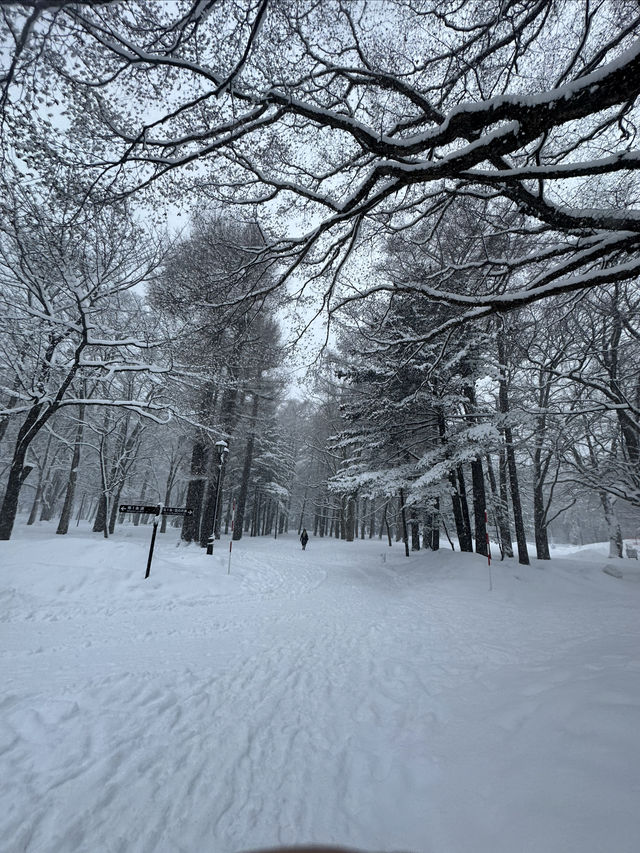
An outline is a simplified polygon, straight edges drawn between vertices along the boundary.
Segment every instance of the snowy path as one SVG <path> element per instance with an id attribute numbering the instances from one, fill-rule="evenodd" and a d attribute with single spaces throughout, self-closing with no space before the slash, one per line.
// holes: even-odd
<path id="1" fill-rule="evenodd" d="M 0 837 L 3 851 L 228 852 L 280 843 L 332 842 L 378 850 L 411 850 L 420 853 L 514 853 L 635 853 L 640 835 L 640 657 L 640 584 L 634 576 L 618 581 L 601 573 L 602 561 L 585 564 L 558 560 L 544 568 L 494 567 L 494 592 L 488 593 L 486 567 L 479 557 L 447 553 L 404 556 L 376 542 L 339 543 L 314 540 L 303 555 L 294 538 L 244 541 L 235 547 L 231 577 L 226 575 L 226 546 L 209 558 L 196 548 L 174 548 L 169 537 L 160 542 L 150 580 L 142 582 L 148 531 L 133 528 L 108 544 L 82 534 L 0 543 L 5 576 L 0 631 L 5 689 L 0 711 L 1 798 Z"/>

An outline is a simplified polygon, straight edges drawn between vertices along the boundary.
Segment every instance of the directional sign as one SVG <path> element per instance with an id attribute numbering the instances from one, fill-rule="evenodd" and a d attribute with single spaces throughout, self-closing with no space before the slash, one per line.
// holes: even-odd
<path id="1" fill-rule="evenodd" d="M 159 505 L 143 505 L 123 504 L 119 506 L 119 512 L 124 513 L 158 514 L 159 509 Z M 186 507 L 171 507 L 163 506 L 159 513 L 163 515 L 182 515 L 193 516 L 193 509 Z"/>
<path id="2" fill-rule="evenodd" d="M 135 505 L 123 504 L 119 506 L 119 511 L 122 513 L 134 513 L 153 514 L 157 514 L 159 510 L 159 505 Z"/>
<path id="3" fill-rule="evenodd" d="M 153 505 L 131 504 L 121 504 L 119 507 L 119 513 L 136 513 L 154 515 L 153 528 L 146 570 L 145 579 L 149 577 L 153 554 L 156 535 L 159 524 L 159 515 L 183 515 L 192 516 L 194 512 L 192 508 L 184 507 L 167 507 L 160 504 Z"/>

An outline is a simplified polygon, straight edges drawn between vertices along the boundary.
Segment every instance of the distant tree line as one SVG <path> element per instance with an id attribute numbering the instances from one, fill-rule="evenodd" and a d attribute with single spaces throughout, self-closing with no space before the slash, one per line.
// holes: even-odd
<path id="1" fill-rule="evenodd" d="M 19 510 L 31 521 L 59 516 L 59 533 L 80 517 L 106 537 L 115 531 L 123 498 L 190 504 L 181 536 L 202 546 L 229 526 L 235 500 L 234 535 L 275 535 L 303 524 L 318 536 L 400 538 L 407 550 L 451 544 L 485 554 L 489 535 L 504 556 L 529 562 L 528 539 L 542 560 L 550 555 L 550 530 L 579 538 L 598 513 L 614 555 L 636 525 L 640 496 L 639 168 L 640 14 L 637 4 L 608 0 L 464 0 L 450 4 L 432 0 L 376 0 L 163 2 L 55 2 L 3 4 L 0 14 L 3 64 L 0 68 L 0 538 L 9 538 Z M 327 322 L 327 348 L 301 403 L 288 397 L 282 309 L 293 298 L 306 324 L 315 315 Z M 168 236 L 163 223 L 175 204 L 188 210 L 185 234 Z"/>

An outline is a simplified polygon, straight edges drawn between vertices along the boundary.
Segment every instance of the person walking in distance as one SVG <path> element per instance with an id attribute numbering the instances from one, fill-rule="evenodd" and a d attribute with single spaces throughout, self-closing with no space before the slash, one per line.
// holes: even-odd
<path id="1" fill-rule="evenodd" d="M 303 552 L 306 548 L 306 547 L 308 540 L 309 539 L 308 534 L 305 528 L 303 528 L 300 538 L 300 543 L 301 541 Z"/>

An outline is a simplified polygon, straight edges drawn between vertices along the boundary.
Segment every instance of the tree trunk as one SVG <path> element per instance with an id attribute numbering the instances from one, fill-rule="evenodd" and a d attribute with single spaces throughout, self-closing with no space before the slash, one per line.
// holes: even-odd
<path id="1" fill-rule="evenodd" d="M 434 551 L 439 550 L 440 544 L 440 525 L 439 498 L 435 498 L 434 503 L 434 507 L 427 510 L 425 514 L 425 519 L 423 539 L 423 547 Z"/>
<path id="2" fill-rule="evenodd" d="M 41 504 L 44 474 L 41 468 L 39 471 L 38 480 L 33 501 L 27 522 L 27 526 L 33 525 L 38 515 Z"/>
<path id="3" fill-rule="evenodd" d="M 6 540 L 10 538 L 17 513 L 20 491 L 33 466 L 25 465 L 26 454 L 29 446 L 38 433 L 59 408 L 59 401 L 57 397 L 54 402 L 46 406 L 42 404 L 37 404 L 30 409 L 18 433 L 1 508 L 0 509 L 0 540 Z M 75 373 L 75 367 L 69 373 L 59 393 L 63 393 L 71 382 Z"/>
<path id="4" fill-rule="evenodd" d="M 392 548 L 392 537 L 387 515 L 388 505 L 388 500 L 384 507 L 383 519 L 381 525 L 381 531 L 380 536 L 382 536 L 382 525 L 386 526 L 386 530 L 388 541 L 388 546 Z"/>
<path id="5" fill-rule="evenodd" d="M 538 559 L 550 560 L 550 553 L 546 520 L 542 483 L 534 469 L 534 480 L 535 482 L 533 495 L 534 517 L 534 530 L 536 549 L 536 555 Z"/>
<path id="6" fill-rule="evenodd" d="M 86 494 L 84 491 L 83 493 L 80 504 L 76 517 L 76 527 L 78 527 L 80 522 L 84 517 L 84 510 L 86 498 Z"/>
<path id="7" fill-rule="evenodd" d="M 405 550 L 405 556 L 409 558 L 410 554 L 408 536 L 407 522 L 403 488 L 400 490 L 399 496 L 400 498 L 400 510 L 402 530 L 402 541 L 404 542 Z"/>
<path id="8" fill-rule="evenodd" d="M 608 493 L 600 492 L 600 498 L 607 526 L 609 542 L 609 558 L 623 558 L 623 540 L 620 525 L 616 517 L 614 500 Z"/>
<path id="9" fill-rule="evenodd" d="M 455 551 L 455 547 L 453 542 L 448 532 L 444 516 L 441 514 L 440 518 L 444 532 L 451 547 L 452 551 Z"/>
<path id="10" fill-rule="evenodd" d="M 466 532 L 462 510 L 462 506 L 458 486 L 457 479 L 455 471 L 450 471 L 448 477 L 450 483 L 452 488 L 451 494 L 452 508 L 459 546 L 461 551 L 470 549 L 466 540 Z"/>
<path id="11" fill-rule="evenodd" d="M 82 445 L 82 438 L 84 431 L 84 415 L 85 409 L 83 404 L 78 406 L 78 425 L 76 428 L 76 436 L 73 443 L 73 454 L 71 458 L 71 468 L 67 482 L 67 489 L 64 499 L 56 533 L 64 534 L 68 532 L 71 515 L 76 494 L 76 487 L 78 480 L 78 467 L 80 464 L 80 449 Z"/>
<path id="12" fill-rule="evenodd" d="M 506 448 L 502 448 L 500 452 L 499 467 L 500 500 L 503 514 L 505 539 L 504 543 L 506 557 L 514 557 L 513 546 L 513 540 L 510 527 L 509 512 L 508 466 L 506 452 Z"/>
<path id="13" fill-rule="evenodd" d="M 233 540 L 237 540 L 241 539 L 251 471 L 255 444 L 255 427 L 259 410 L 259 395 L 256 393 L 253 398 L 250 418 L 252 427 L 248 437 L 245 451 L 240 490 L 238 497 L 236 511 L 236 522 L 234 526 Z M 304 511 L 304 502 L 301 517 L 301 524 Z"/>
<path id="14" fill-rule="evenodd" d="M 117 498 L 113 494 L 114 488 L 118 497 L 121 493 L 126 479 L 126 474 L 131 462 L 127 462 L 129 455 L 132 451 L 141 428 L 139 424 L 135 426 L 130 436 L 126 437 L 131 414 L 127 412 L 121 422 L 115 442 L 109 473 L 107 476 L 107 445 L 105 436 L 101 439 L 100 450 L 100 464 L 103 496 L 102 500 L 104 504 L 96 515 L 93 532 L 103 532 L 104 537 L 108 538 L 109 534 L 115 527 L 116 515 L 112 515 L 112 511 L 117 505 Z M 105 426 L 108 422 L 109 413 L 105 417 Z"/>
<path id="15" fill-rule="evenodd" d="M 517 473 L 517 468 L 511 428 L 505 427 L 504 432 L 509 480 L 514 518 L 514 522 L 518 552 L 518 559 L 520 564 L 529 565 L 530 561 L 529 559 L 519 489 L 519 485 Z"/>
<path id="16" fill-rule="evenodd" d="M 504 480 L 505 498 L 506 496 L 506 468 L 503 464 L 502 455 L 500 461 L 500 494 L 498 488 L 496 481 L 491 457 L 487 454 L 486 459 L 487 469 L 492 497 L 493 510 L 498 534 L 501 554 L 501 558 L 508 557 L 513 557 L 513 553 L 507 508 L 504 503 L 502 491 L 504 472 Z"/>
<path id="17" fill-rule="evenodd" d="M 305 489 L 300 515 L 298 529 L 297 534 L 299 537 L 304 526 L 304 515 L 307 501 L 308 485 Z M 317 508 L 314 514 L 314 535 L 317 535 Z"/>
<path id="18" fill-rule="evenodd" d="M 471 463 L 473 502 L 474 510 L 475 544 L 475 549 L 477 553 L 487 556 L 486 500 L 484 478 L 482 462 L 480 458 L 475 458 Z"/>
<path id="19" fill-rule="evenodd" d="M 472 490 L 474 514 L 474 528 L 475 552 L 487 556 L 486 504 L 486 499 L 483 468 L 481 456 L 479 455 L 471 461 Z M 465 405 L 468 421 L 472 424 L 476 424 L 478 420 L 477 415 L 477 402 L 474 382 L 470 382 L 463 388 L 468 401 Z"/>
<path id="20" fill-rule="evenodd" d="M 20 490 L 27 477 L 32 470 L 34 466 L 25 466 L 26 453 L 31 442 L 39 430 L 41 425 L 37 422 L 41 410 L 38 405 L 29 412 L 18 433 L 2 505 L 0 509 L 0 540 L 9 540 L 17 513 Z"/>
<path id="21" fill-rule="evenodd" d="M 328 503 L 327 499 L 323 496 L 322 501 L 320 508 L 320 532 L 319 534 L 322 539 L 327 533 L 328 517 Z"/>
<path id="22" fill-rule="evenodd" d="M 207 459 L 207 448 L 203 440 L 196 440 L 193 445 L 191 463 L 191 478 L 188 485 L 185 504 L 193 510 L 192 516 L 184 516 L 181 535 L 182 540 L 189 542 L 199 540 L 200 529 L 205 483 L 205 475 Z"/>
<path id="23" fill-rule="evenodd" d="M 473 542 L 471 534 L 471 526 L 466 491 L 464 472 L 462 466 L 458 465 L 455 472 L 454 485 L 458 497 L 459 505 L 459 513 L 461 528 L 457 529 L 460 550 L 464 552 L 473 552 Z M 454 503 L 454 515 L 458 521 Z"/>
<path id="24" fill-rule="evenodd" d="M 0 416 L 0 441 L 1 443 L 3 439 L 9 424 L 9 415 Z M 8 409 L 13 408 L 18 401 L 18 397 L 11 397 L 6 407 Z"/>
<path id="25" fill-rule="evenodd" d="M 499 407 L 504 421 L 503 430 L 508 469 L 518 553 L 519 564 L 529 565 L 529 559 L 519 490 L 519 486 L 512 431 L 506 420 L 510 410 L 509 405 L 506 372 L 506 346 L 504 338 L 504 328 L 498 332 L 498 352 L 500 367 L 499 392 Z"/>
<path id="26" fill-rule="evenodd" d="M 266 496 L 260 500 L 260 510 L 258 514 L 258 536 L 264 536 L 267 526 L 267 514 L 269 510 L 269 506 L 271 499 Z"/>
<path id="27" fill-rule="evenodd" d="M 355 529 L 356 525 L 355 508 L 356 499 L 354 495 L 346 495 L 346 514 L 344 539 L 349 542 L 353 542 L 355 538 Z"/>
<path id="28" fill-rule="evenodd" d="M 231 494 L 227 497 L 225 516 L 225 535 L 229 534 L 232 522 L 233 508 L 233 498 Z"/>
<path id="29" fill-rule="evenodd" d="M 123 482 L 119 487 L 111 503 L 111 508 L 109 518 L 109 534 L 113 536 L 118 514 L 118 509 L 124 484 Z"/>
<path id="30" fill-rule="evenodd" d="M 59 480 L 54 477 L 54 482 L 50 484 L 48 476 L 49 457 L 53 435 L 49 434 L 47 441 L 45 450 L 39 465 L 38 483 L 27 525 L 32 525 L 39 517 L 41 521 L 50 520 L 52 513 L 52 505 Z"/>
<path id="31" fill-rule="evenodd" d="M 106 495 L 103 490 L 99 498 L 97 509 L 92 530 L 92 532 L 104 532 L 107 527 L 107 502 Z"/>
<path id="32" fill-rule="evenodd" d="M 410 513 L 409 524 L 410 529 L 411 547 L 411 551 L 419 551 L 421 547 L 419 521 L 417 517 L 415 509 L 412 509 Z"/>
<path id="33" fill-rule="evenodd" d="M 20 489 L 33 467 L 24 465 L 24 459 L 26 452 L 26 447 L 24 451 L 16 453 L 12 461 L 0 515 L 0 540 L 8 540 L 11 535 L 17 512 Z"/>
<path id="34" fill-rule="evenodd" d="M 56 506 L 64 488 L 62 484 L 62 478 L 60 472 L 56 472 L 50 482 L 45 484 L 43 491 L 40 518 L 41 521 L 49 521 L 52 519 Z"/>
<path id="35" fill-rule="evenodd" d="M 12 384 L 11 394 L 7 403 L 3 408 L 8 411 L 14 408 L 20 401 L 20 399 L 16 392 L 20 389 L 20 376 L 18 372 L 15 377 Z M 11 415 L 7 414 L 0 417 L 0 444 L 3 439 L 9 424 L 10 416 Z M 28 343 L 21 350 L 16 363 L 19 363 L 26 354 L 28 350 Z"/>
<path id="36" fill-rule="evenodd" d="M 164 504 L 166 506 L 170 506 L 171 496 L 176 472 L 178 466 L 172 463 L 167 477 L 165 489 Z M 163 515 L 160 526 L 160 533 L 166 533 L 168 515 Z"/>
<path id="37" fill-rule="evenodd" d="M 140 493 L 140 499 L 139 497 L 140 504 L 144 505 L 148 486 L 148 468 L 145 472 L 143 483 Z M 138 513 L 135 513 L 133 519 L 133 525 L 137 527 L 140 525 L 142 518 L 142 514 Z"/>
<path id="38" fill-rule="evenodd" d="M 259 506 L 261 498 L 259 492 L 254 492 L 252 504 L 250 536 L 253 537 L 257 535 L 258 528 L 258 524 Z"/>
<path id="39" fill-rule="evenodd" d="M 106 500 L 103 492 L 98 499 L 98 503 L 93 523 L 92 532 L 102 532 L 106 518 Z"/>

